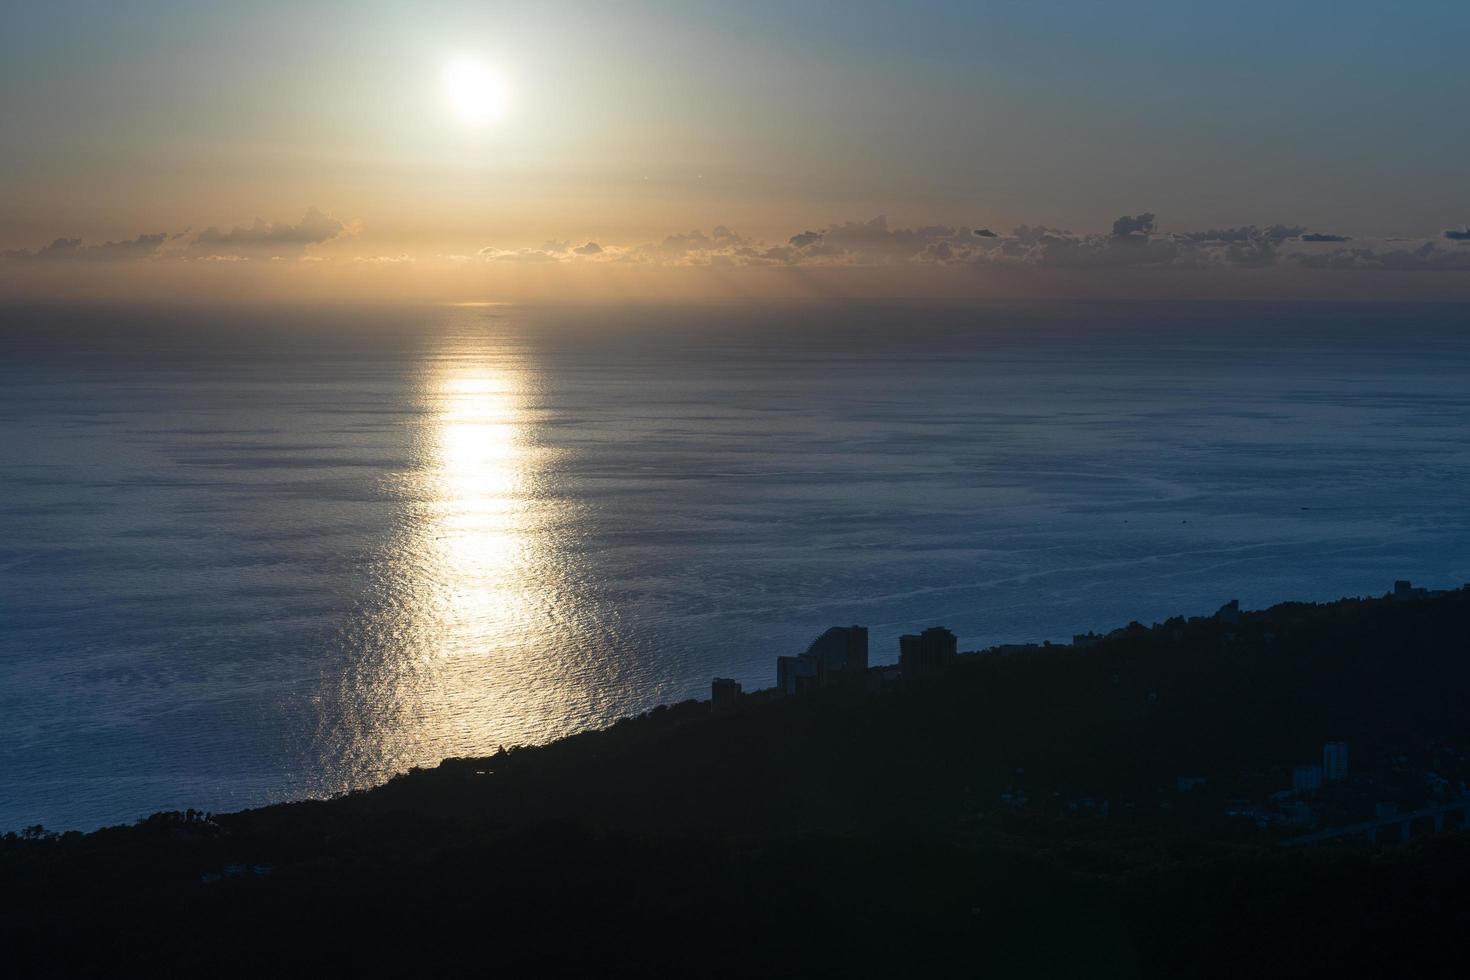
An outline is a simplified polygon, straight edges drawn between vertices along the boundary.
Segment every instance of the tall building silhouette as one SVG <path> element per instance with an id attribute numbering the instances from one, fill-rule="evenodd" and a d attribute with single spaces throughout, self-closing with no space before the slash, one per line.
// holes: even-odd
<path id="1" fill-rule="evenodd" d="M 806 655 L 816 657 L 819 664 L 819 671 L 823 685 L 850 680 L 857 680 L 864 676 L 868 667 L 868 632 L 866 627 L 854 625 L 845 627 L 832 627 L 819 636 L 808 648 Z"/>
<path id="2" fill-rule="evenodd" d="M 860 684 L 866 680 L 868 667 L 868 632 L 865 626 L 831 627 L 810 644 L 806 652 L 797 656 L 780 656 L 777 661 L 777 687 L 785 694 L 795 694 L 812 688 L 842 684 Z"/>
<path id="3" fill-rule="evenodd" d="M 1323 754 L 1323 772 L 1324 780 L 1328 782 L 1338 782 L 1346 779 L 1348 772 L 1348 743 L 1340 741 L 1325 743 Z"/>
<path id="4" fill-rule="evenodd" d="M 957 658 L 957 636 L 944 627 L 931 627 L 916 635 L 904 635 L 900 637 L 900 668 L 902 676 L 907 679 L 935 675 L 946 669 Z"/>
<path id="5" fill-rule="evenodd" d="M 742 691 L 742 686 L 738 681 L 727 678 L 714 678 L 712 682 L 711 698 L 712 706 L 715 710 L 724 710 L 734 706 L 738 701 Z"/>

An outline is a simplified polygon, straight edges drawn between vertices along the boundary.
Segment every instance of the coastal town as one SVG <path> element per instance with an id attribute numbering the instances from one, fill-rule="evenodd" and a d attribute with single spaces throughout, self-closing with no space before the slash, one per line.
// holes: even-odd
<path id="1" fill-rule="evenodd" d="M 1059 788 L 1044 794 L 1018 783 L 998 793 L 996 804 L 1011 811 L 1050 810 L 1086 819 L 1111 820 L 1136 812 L 1140 806 L 1161 810 L 1212 813 L 1277 837 L 1283 846 L 1308 845 L 1340 840 L 1397 841 L 1470 825 L 1470 747 L 1442 738 L 1431 739 L 1414 751 L 1353 763 L 1350 744 L 1324 733 L 1319 758 L 1308 760 L 1282 758 L 1270 769 L 1231 773 L 1180 773 L 1148 799 L 1070 796 Z M 962 661 L 1038 654 L 1065 648 L 1051 643 L 1003 645 L 961 654 L 957 635 L 941 625 L 899 637 L 898 663 L 870 665 L 868 628 L 858 625 L 829 627 L 800 654 L 777 656 L 775 688 L 754 693 L 764 696 L 796 697 L 831 688 L 877 693 L 932 681 Z M 1181 616 L 1154 627 L 1178 641 L 1190 623 L 1208 620 L 1223 627 L 1222 640 L 1230 643 L 1247 615 L 1233 598 L 1211 616 L 1188 621 Z M 736 711 L 747 696 L 738 680 L 716 677 L 711 688 L 711 710 L 718 712 Z M 1399 602 L 1433 599 L 1448 594 L 1398 579 L 1383 599 Z M 1069 647 L 1083 651 L 1142 628 L 1132 624 L 1106 634 L 1075 634 Z M 1143 693 L 1147 703 L 1156 704 L 1160 693 L 1151 687 Z M 1260 638 L 1269 646 L 1276 638 L 1269 629 Z"/>
<path id="2" fill-rule="evenodd" d="M 165 812 L 89 834 L 32 828 L 0 836 L 0 915 L 18 941 L 48 953 L 78 948 L 92 975 L 107 972 L 86 944 L 66 945 L 58 928 L 81 893 L 95 897 L 103 921 L 127 937 L 193 936 L 227 918 L 235 930 L 271 941 L 272 962 L 321 948 L 314 931 L 324 907 L 359 912 L 400 901 L 406 884 L 437 901 L 409 932 L 477 934 L 487 919 L 504 925 L 503 942 L 526 936 L 528 973 L 546 948 L 538 929 L 569 892 L 588 897 L 559 941 L 594 923 L 596 944 L 617 940 L 630 913 L 681 924 L 708 911 L 757 910 L 755 935 L 791 938 L 764 962 L 784 962 L 810 942 L 792 921 L 835 933 L 853 928 L 850 909 L 829 901 L 838 892 L 870 913 L 859 931 L 883 937 L 845 975 L 891 947 L 890 935 L 924 936 L 939 921 L 965 957 L 986 935 L 1007 941 L 1002 966 L 1056 942 L 1058 915 L 1080 924 L 1074 969 L 1026 970 L 1036 976 L 1133 975 L 1094 969 L 1099 924 L 1139 946 L 1167 949 L 1155 976 L 1273 976 L 1262 964 L 1289 963 L 1288 976 L 1318 976 L 1321 954 L 1369 935 L 1343 962 L 1374 954 L 1383 919 L 1410 924 L 1420 962 L 1380 956 L 1366 976 L 1458 976 L 1465 957 L 1442 942 L 1463 933 L 1459 901 L 1470 860 L 1470 728 L 1462 698 L 1470 682 L 1470 586 L 1443 593 L 1401 582 L 1385 595 L 1247 609 L 1233 599 L 1215 613 L 1082 635 L 1067 643 L 1008 645 L 962 653 L 955 632 L 936 625 L 897 637 L 896 663 L 874 664 L 868 628 L 838 625 L 776 661 L 776 685 L 746 692 L 732 677 L 715 682 L 712 699 L 661 704 L 602 729 L 411 770 L 373 789 L 231 813 Z M 368 918 L 352 947 L 372 949 L 390 923 Z M 886 961 L 880 975 L 910 975 L 902 958 Z M 709 939 L 698 926 L 683 926 L 702 951 Z M 479 962 L 466 959 L 444 973 L 470 972 Z M 321 972 L 341 966 L 329 948 Z"/>

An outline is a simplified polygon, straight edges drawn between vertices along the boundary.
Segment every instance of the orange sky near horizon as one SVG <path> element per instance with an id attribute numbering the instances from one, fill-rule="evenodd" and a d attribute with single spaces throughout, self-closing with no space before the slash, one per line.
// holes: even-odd
<path id="1" fill-rule="evenodd" d="M 1453 7 L 1391 12 L 1365 2 L 1209 9 L 1148 4 L 989 5 L 927 0 L 914 5 L 631 0 L 614 8 L 569 0 L 527 5 L 459 0 L 232 4 L 160 0 L 132 5 L 65 0 L 8 11 L 0 65 L 0 299 L 276 300 L 280 299 L 561 300 L 856 296 L 1176 298 L 1470 298 L 1470 195 L 1459 162 L 1470 149 L 1457 94 L 1470 85 Z"/>

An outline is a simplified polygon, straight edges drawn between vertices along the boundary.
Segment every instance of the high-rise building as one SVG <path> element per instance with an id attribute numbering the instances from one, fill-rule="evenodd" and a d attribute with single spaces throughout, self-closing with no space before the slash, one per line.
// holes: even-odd
<path id="1" fill-rule="evenodd" d="M 784 694 L 793 695 L 816 689 L 820 684 L 819 663 L 818 658 L 806 655 L 798 656 L 778 656 L 777 661 L 777 687 Z"/>
<path id="2" fill-rule="evenodd" d="M 730 708 L 737 702 L 742 692 L 742 685 L 736 680 L 725 678 L 714 678 L 712 682 L 711 701 L 713 709 L 717 711 Z"/>
<path id="3" fill-rule="evenodd" d="M 812 642 L 805 655 L 817 659 L 821 686 L 842 683 L 858 683 L 865 680 L 868 666 L 868 632 L 866 627 L 854 625 L 846 627 L 831 627 Z"/>
<path id="4" fill-rule="evenodd" d="M 1325 743 L 1323 753 L 1323 775 L 1326 782 L 1338 782 L 1347 779 L 1349 762 L 1348 743 L 1340 741 Z"/>
<path id="5" fill-rule="evenodd" d="M 1323 769 L 1320 765 L 1297 765 L 1293 770 L 1293 791 L 1298 794 L 1316 792 L 1321 789 L 1323 782 Z"/>
<path id="6" fill-rule="evenodd" d="M 916 635 L 905 635 L 900 637 L 900 669 L 903 677 L 910 679 L 938 674 L 947 668 L 957 658 L 957 637 L 945 627 L 931 627 Z"/>
<path id="7" fill-rule="evenodd" d="M 1397 600 L 1413 600 L 1429 598 L 1442 593 L 1430 590 L 1424 587 L 1415 587 L 1410 580 L 1398 580 L 1394 582 L 1394 587 L 1390 597 Z"/>
<path id="8" fill-rule="evenodd" d="M 844 684 L 864 684 L 868 679 L 868 632 L 866 627 L 854 625 L 847 627 L 831 627 L 811 643 L 806 652 L 798 656 L 782 656 L 777 659 L 777 688 L 786 694 L 796 694 L 813 688 Z"/>

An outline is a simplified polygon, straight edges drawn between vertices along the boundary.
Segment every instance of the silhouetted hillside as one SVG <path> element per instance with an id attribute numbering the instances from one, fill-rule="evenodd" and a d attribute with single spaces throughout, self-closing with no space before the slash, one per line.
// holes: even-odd
<path id="1" fill-rule="evenodd" d="M 1429 807 L 1456 809 L 1470 779 L 1470 591 L 1429 598 L 1358 600 L 1126 628 L 1090 643 L 967 654 L 941 676 L 918 682 L 836 687 L 788 698 L 758 692 L 723 713 L 691 701 L 554 743 L 412 772 L 370 792 L 226 815 L 170 814 L 88 835 L 13 834 L 0 843 L 1 909 L 16 949 L 67 971 L 112 972 L 118 964 L 222 972 L 388 970 L 618 973 L 1113 976 L 1459 976 L 1470 945 L 1463 936 L 1470 837 L 1456 824 L 1403 823 L 1408 842 L 1369 844 L 1361 835 L 1311 848 L 1286 845 L 1296 835 Z M 1328 740 L 1351 746 L 1351 774 L 1321 788 L 1293 789 L 1293 770 L 1319 759 Z"/>

